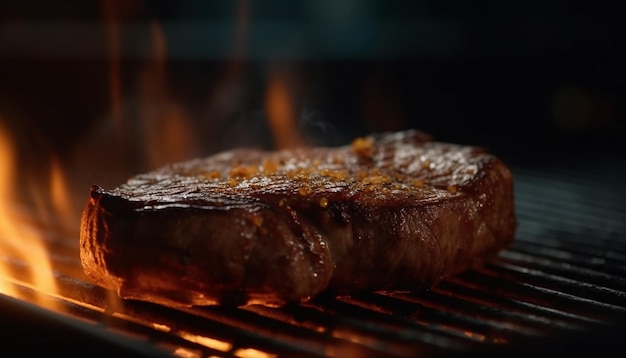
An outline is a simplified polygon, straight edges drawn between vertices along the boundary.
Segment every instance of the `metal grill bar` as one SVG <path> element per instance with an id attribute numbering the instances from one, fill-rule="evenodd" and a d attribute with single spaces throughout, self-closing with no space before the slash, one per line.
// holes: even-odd
<path id="1" fill-rule="evenodd" d="M 587 282 L 595 282 L 596 284 L 623 290 L 626 289 L 626 280 L 625 278 L 626 268 L 621 261 L 603 257 L 602 254 L 594 255 L 592 251 L 587 257 L 582 251 L 577 251 L 569 252 L 565 250 L 543 246 L 535 243 L 524 243 L 524 247 L 518 242 L 512 249 L 502 252 L 501 257 L 513 261 L 522 262 L 526 265 L 540 266 L 543 270 L 550 272 L 556 273 L 570 277 L 576 277 Z"/>

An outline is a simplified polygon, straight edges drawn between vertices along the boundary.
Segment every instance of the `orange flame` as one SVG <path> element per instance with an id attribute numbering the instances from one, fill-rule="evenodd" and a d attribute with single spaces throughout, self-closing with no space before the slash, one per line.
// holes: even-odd
<path id="1" fill-rule="evenodd" d="M 15 194 L 19 192 L 15 184 L 17 173 L 15 160 L 16 154 L 15 147 L 8 131 L 0 122 L 0 254 L 22 261 L 27 265 L 30 275 L 29 282 L 20 282 L 23 287 L 35 287 L 35 302 L 39 297 L 38 293 L 57 293 L 57 287 L 48 253 L 42 238 L 33 227 L 29 227 L 19 215 L 17 210 L 18 198 Z M 14 274 L 15 267 L 8 265 L 5 256 L 0 261 L 0 292 L 13 297 L 23 299 L 22 292 L 16 289 Z M 53 186 L 58 190 L 62 191 L 63 184 L 59 181 L 61 177 L 56 174 L 57 178 L 53 179 Z M 57 195 L 62 195 L 61 191 Z"/>
<path id="2" fill-rule="evenodd" d="M 116 2 L 112 1 L 103 1 L 102 4 L 107 35 L 109 55 L 109 82 L 110 99 L 116 137 L 119 141 L 121 137 L 122 119 L 122 113 L 121 76 L 120 45 L 120 35 L 117 11 Z"/>
<path id="3" fill-rule="evenodd" d="M 151 28 L 154 51 L 154 59 L 144 70 L 140 79 L 140 111 L 143 133 L 146 137 L 146 151 L 149 164 L 153 167 L 181 160 L 187 159 L 195 153 L 194 131 L 182 108 L 173 98 L 167 86 L 166 55 L 167 51 L 166 40 L 161 24 L 153 20 Z"/>
<path id="4" fill-rule="evenodd" d="M 76 219 L 80 214 L 76 209 L 71 200 L 71 196 L 67 184 L 68 180 L 66 179 L 64 171 L 57 160 L 53 160 L 51 164 L 50 181 L 50 191 L 51 203 L 56 220 L 61 222 L 64 228 L 70 228 L 76 225 Z"/>
<path id="5" fill-rule="evenodd" d="M 283 74 L 276 74 L 271 77 L 267 87 L 266 98 L 266 111 L 270 129 L 273 135 L 275 146 L 278 149 L 294 147 L 303 143 L 301 138 L 297 129 L 297 119 L 293 105 L 294 101 L 289 88 L 287 80 Z"/>
<path id="6" fill-rule="evenodd" d="M 244 58 L 246 49 L 246 43 L 250 20 L 250 5 L 249 0 L 239 0 L 237 3 L 236 28 L 235 29 L 235 40 L 233 46 L 233 50 L 232 57 L 236 60 L 240 60 Z"/>

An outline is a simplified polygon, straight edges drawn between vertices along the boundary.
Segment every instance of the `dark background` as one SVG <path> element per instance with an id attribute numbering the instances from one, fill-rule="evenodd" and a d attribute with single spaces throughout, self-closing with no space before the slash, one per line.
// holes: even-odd
<path id="1" fill-rule="evenodd" d="M 0 140 L 11 139 L 18 168 L 29 180 L 47 177 L 51 159 L 58 159 L 77 176 L 71 177 L 78 210 L 70 223 L 78 230 L 77 219 L 91 184 L 113 187 L 132 175 L 165 163 L 242 145 L 272 148 L 275 144 L 267 121 L 266 104 L 268 85 L 277 78 L 286 86 L 299 133 L 308 144 L 339 145 L 370 132 L 417 128 L 432 134 L 438 140 L 486 146 L 512 164 L 562 166 L 591 161 L 617 158 L 624 169 L 622 152 L 626 134 L 626 39 L 623 12 L 597 1 L 578 4 L 563 2 L 431 0 L 397 1 L 318 0 L 314 1 L 138 1 L 61 1 L 29 0 L 0 3 Z M 528 223 L 527 237 L 540 231 L 548 239 L 565 225 L 578 237 L 576 219 L 592 239 L 622 235 L 619 218 L 610 226 L 599 220 L 590 224 L 566 201 L 577 198 L 583 204 L 600 202 L 622 210 L 623 193 L 598 183 L 617 183 L 624 175 L 622 170 L 594 172 L 571 171 L 576 178 L 603 177 L 579 193 L 567 191 L 584 186 L 542 187 L 544 180 L 528 183 L 518 202 L 545 196 L 555 208 L 522 206 L 522 223 Z M 602 348 L 622 341 L 612 332 L 593 332 L 593 339 L 564 340 L 569 352 L 599 341 Z M 597 215 L 622 218 L 608 209 Z M 166 127 L 171 119 L 188 127 Z M 547 229 L 543 228 L 542 215 L 549 217 Z M 566 219 L 549 216 L 556 212 Z"/>
<path id="2" fill-rule="evenodd" d="M 441 140 L 487 146 L 506 158 L 539 160 L 547 156 L 618 155 L 625 136 L 624 116 L 626 45 L 620 11 L 591 2 L 579 7 L 562 1 L 538 5 L 527 2 L 467 1 L 196 1 L 54 1 L 3 2 L 0 6 L 0 120 L 28 146 L 48 148 L 64 157 L 87 149 L 89 143 L 100 142 L 98 150 L 89 154 L 96 162 L 103 150 L 115 153 L 136 172 L 152 165 L 140 161 L 135 144 L 152 122 L 173 111 L 192 123 L 193 141 L 201 144 L 153 162 L 158 163 L 206 154 L 237 145 L 274 146 L 264 107 L 268 82 L 277 76 L 286 82 L 299 131 L 309 144 L 337 145 L 368 132 L 419 128 Z M 124 134 L 118 142 L 103 130 L 118 118 Z M 154 33 L 161 34 L 159 45 Z"/>

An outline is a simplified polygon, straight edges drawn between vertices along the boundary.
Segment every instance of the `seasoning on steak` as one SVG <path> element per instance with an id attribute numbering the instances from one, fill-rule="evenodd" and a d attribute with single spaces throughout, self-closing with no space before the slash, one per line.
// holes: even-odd
<path id="1" fill-rule="evenodd" d="M 81 260 L 85 273 L 99 285 L 117 291 L 120 297 L 173 305 L 197 305 L 257 303 L 272 305 L 301 302 L 323 292 L 346 294 L 367 290 L 427 289 L 444 278 L 484 263 L 512 242 L 516 228 L 512 173 L 501 160 L 481 148 L 434 141 L 422 131 L 409 130 L 403 132 L 378 134 L 353 140 L 353 144 L 335 148 L 303 148 L 274 151 L 237 149 L 170 165 L 151 172 L 134 176 L 118 187 L 109 190 L 93 185 L 82 217 L 80 237 Z"/>

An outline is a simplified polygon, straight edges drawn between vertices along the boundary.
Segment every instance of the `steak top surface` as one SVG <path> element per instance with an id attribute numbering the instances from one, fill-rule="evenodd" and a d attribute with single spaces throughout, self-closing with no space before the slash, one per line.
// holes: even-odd
<path id="1" fill-rule="evenodd" d="M 130 178 L 126 183 L 109 190 L 93 185 L 81 222 L 81 257 L 85 273 L 103 287 L 117 290 L 121 297 L 178 305 L 200 305 L 220 303 L 260 303 L 274 305 L 303 301 L 324 291 L 347 293 L 368 290 L 428 288 L 448 276 L 484 263 L 512 242 L 516 228 L 512 174 L 503 162 L 482 148 L 434 141 L 422 131 L 410 130 L 402 132 L 383 133 L 355 139 L 350 145 L 334 148 L 300 148 L 276 151 L 237 149 L 170 165 Z"/>

